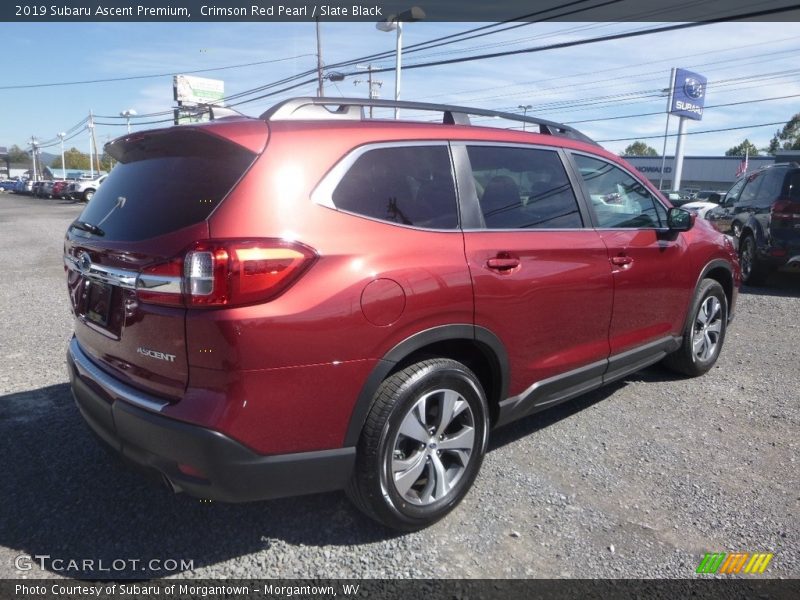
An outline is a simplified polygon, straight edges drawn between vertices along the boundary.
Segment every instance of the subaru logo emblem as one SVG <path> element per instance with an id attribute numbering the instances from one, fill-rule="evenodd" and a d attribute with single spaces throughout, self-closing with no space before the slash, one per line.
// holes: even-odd
<path id="1" fill-rule="evenodd" d="M 685 79 L 684 86 L 684 91 L 687 97 L 694 99 L 698 99 L 702 97 L 704 93 L 704 87 L 702 82 L 694 78 L 690 78 Z"/>
<path id="2" fill-rule="evenodd" d="M 78 256 L 78 264 L 81 270 L 81 271 L 88 272 L 90 271 L 92 264 L 91 258 L 87 252 L 81 252 Z"/>

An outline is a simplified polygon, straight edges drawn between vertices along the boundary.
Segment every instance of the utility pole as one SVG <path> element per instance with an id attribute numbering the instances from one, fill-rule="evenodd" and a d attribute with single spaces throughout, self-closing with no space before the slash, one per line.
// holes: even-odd
<path id="1" fill-rule="evenodd" d="M 31 144 L 32 168 L 33 171 L 32 176 L 33 182 L 38 181 L 37 170 L 36 156 L 36 152 L 37 146 L 36 148 L 37 141 L 33 135 L 30 142 Z"/>
<path id="2" fill-rule="evenodd" d="M 87 124 L 90 133 L 89 140 L 89 153 L 90 173 L 90 177 L 94 180 L 94 144 L 94 128 L 93 115 L 91 111 L 90 112 L 89 120 Z"/>
<path id="3" fill-rule="evenodd" d="M 319 97 L 324 97 L 323 68 L 321 49 L 321 39 L 319 17 L 316 17 L 315 21 L 316 29 L 317 59 L 318 90 L 317 95 Z"/>
<path id="4" fill-rule="evenodd" d="M 95 130 L 93 119 L 93 115 L 90 110 L 90 120 L 92 124 L 91 134 L 95 152 L 96 158 L 96 163 L 98 175 L 100 174 L 101 169 L 99 149 L 97 143 L 96 135 Z"/>
<path id="5" fill-rule="evenodd" d="M 377 99 L 379 96 L 376 89 L 381 87 L 383 82 L 382 81 L 374 80 L 372 75 L 373 67 L 372 63 L 367 65 L 368 66 L 357 65 L 357 68 L 362 69 L 366 69 L 368 72 L 368 77 L 367 81 L 368 85 L 368 98 L 373 99 Z M 369 106 L 369 118 L 373 119 L 373 107 Z M 358 85 L 359 83 L 363 83 L 363 80 L 355 80 L 353 85 Z"/>

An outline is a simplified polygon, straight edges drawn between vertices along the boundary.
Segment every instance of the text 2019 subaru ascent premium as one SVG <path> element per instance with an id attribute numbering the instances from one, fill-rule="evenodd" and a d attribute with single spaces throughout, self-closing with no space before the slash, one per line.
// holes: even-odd
<path id="1" fill-rule="evenodd" d="M 707 372 L 717 360 L 735 304 L 741 274 L 732 244 L 708 225 L 673 207 L 629 165 L 569 127 L 528 117 L 539 131 L 525 132 L 470 125 L 468 114 L 495 115 L 487 110 L 407 103 L 398 106 L 443 113 L 441 124 L 364 119 L 364 106 L 397 103 L 348 99 L 297 98 L 277 105 L 259 118 L 233 117 L 126 135 L 105 147 L 118 163 L 65 236 L 64 258 L 76 329 L 67 356 L 76 404 L 94 433 L 129 460 L 158 474 L 176 490 L 219 501 L 245 501 L 344 488 L 364 513 L 393 528 L 410 530 L 426 526 L 448 513 L 463 498 L 478 473 L 492 428 L 531 414 L 659 361 L 691 377 Z"/>

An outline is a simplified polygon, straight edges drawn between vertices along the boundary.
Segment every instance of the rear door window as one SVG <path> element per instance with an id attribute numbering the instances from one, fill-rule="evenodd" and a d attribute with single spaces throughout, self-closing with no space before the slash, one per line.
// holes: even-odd
<path id="1" fill-rule="evenodd" d="M 136 241 L 162 235 L 205 220 L 239 180 L 255 158 L 254 154 L 238 145 L 202 132 L 188 130 L 154 135 L 147 135 L 111 149 L 118 162 L 94 195 L 78 220 L 97 226 L 103 231 L 103 240 Z"/>
<path id="2" fill-rule="evenodd" d="M 458 227 L 458 217 L 456 195 L 448 146 L 440 145 L 393 146 L 369 149 L 358 157 L 333 190 L 332 201 L 336 208 L 363 216 L 387 222 L 423 228 L 442 229 L 454 229 Z"/>
<path id="3" fill-rule="evenodd" d="M 486 228 L 491 229 L 566 229 L 583 228 L 583 223 L 576 198 L 560 158 L 556 151 L 530 148 L 478 145 L 470 145 L 467 149 L 477 193 Z"/>

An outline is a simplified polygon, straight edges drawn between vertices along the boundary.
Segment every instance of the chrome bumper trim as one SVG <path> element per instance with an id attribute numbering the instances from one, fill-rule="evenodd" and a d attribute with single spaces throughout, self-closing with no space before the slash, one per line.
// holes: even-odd
<path id="1" fill-rule="evenodd" d="M 163 400 L 150 396 L 131 387 L 113 378 L 97 367 L 80 347 L 77 340 L 74 336 L 70 342 L 68 352 L 80 376 L 85 377 L 99 386 L 106 395 L 114 400 L 120 400 L 152 412 L 160 412 L 170 403 Z"/>

